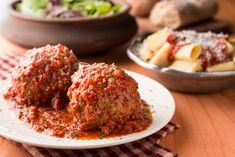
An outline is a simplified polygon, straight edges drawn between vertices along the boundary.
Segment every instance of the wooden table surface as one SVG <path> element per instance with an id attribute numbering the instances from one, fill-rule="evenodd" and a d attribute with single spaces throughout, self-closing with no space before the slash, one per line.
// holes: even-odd
<path id="1" fill-rule="evenodd" d="M 232 87 L 225 91 L 217 93 L 201 95 L 184 94 L 171 91 L 175 99 L 176 103 L 176 112 L 174 116 L 173 121 L 177 122 L 181 127 L 177 132 L 164 139 L 161 144 L 177 152 L 180 157 L 235 157 L 235 87 Z M 141 73 L 157 80 L 158 78 L 137 65 L 127 58 L 125 50 L 126 51 L 127 44 L 117 48 L 108 53 L 91 58 L 82 58 L 80 59 L 91 63 L 94 62 L 104 61 L 108 63 L 115 63 L 123 68 Z M 227 21 L 230 25 L 234 33 L 235 31 L 235 0 L 220 0 L 220 10 L 217 18 Z M 15 156 L 20 157 L 27 157 L 29 155 L 15 146 L 15 145 L 1 137 L 0 138 L 0 157 L 11 157 Z M 25 52 L 25 49 L 8 42 L 0 35 L 0 54 L 2 51 L 9 52 L 14 52 L 22 54 Z M 140 27 L 140 32 L 150 31 L 153 28 L 143 19 L 138 20 Z"/>

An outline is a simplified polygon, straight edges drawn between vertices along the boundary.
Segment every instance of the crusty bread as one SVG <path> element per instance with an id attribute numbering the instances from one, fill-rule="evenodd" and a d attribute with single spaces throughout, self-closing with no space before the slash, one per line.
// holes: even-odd
<path id="1" fill-rule="evenodd" d="M 135 16 L 148 16 L 151 10 L 155 3 L 159 1 L 160 0 L 126 0 L 130 5 L 131 3 L 132 8 L 131 10 L 131 14 Z"/>
<path id="2" fill-rule="evenodd" d="M 218 9 L 217 2 L 216 0 L 165 0 L 157 3 L 156 3 L 151 12 L 149 17 L 151 22 L 152 23 L 158 26 L 167 27 L 173 28 L 174 29 L 191 24 L 197 22 L 213 17 L 216 13 Z"/>

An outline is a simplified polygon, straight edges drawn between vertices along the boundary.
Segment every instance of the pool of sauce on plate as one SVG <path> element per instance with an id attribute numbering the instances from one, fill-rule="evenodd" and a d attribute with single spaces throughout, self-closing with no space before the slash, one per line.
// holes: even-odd
<path id="1" fill-rule="evenodd" d="M 97 130 L 98 131 L 83 131 L 79 130 L 79 124 L 72 114 L 69 113 L 66 108 L 60 110 L 56 110 L 49 106 L 40 106 L 31 105 L 33 106 L 25 105 L 20 105 L 16 104 L 11 108 L 15 111 L 18 118 L 25 123 L 27 127 L 31 128 L 38 132 L 43 133 L 47 135 L 63 138 L 76 139 L 84 140 L 99 139 L 114 137 L 118 137 L 132 133 L 139 132 L 141 131 L 137 131 L 128 133 L 116 132 L 112 134 L 108 135 L 104 135 L 101 131 Z M 144 128 L 142 131 L 146 130 L 150 125 L 152 123 L 152 119 L 150 120 L 143 120 L 139 122 L 139 126 L 140 124 L 142 128 Z"/>

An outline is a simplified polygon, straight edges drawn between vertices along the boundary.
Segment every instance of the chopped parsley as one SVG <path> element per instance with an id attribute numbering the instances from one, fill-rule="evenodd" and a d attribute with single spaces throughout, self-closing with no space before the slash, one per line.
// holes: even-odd
<path id="1" fill-rule="evenodd" d="M 36 55 L 36 60 L 40 60 L 42 58 L 41 55 Z"/>
<path id="2" fill-rule="evenodd" d="M 99 134 L 99 139 L 103 139 L 105 136 L 102 132 Z"/>
<path id="3" fill-rule="evenodd" d="M 79 65 L 79 62 L 78 61 L 73 64 L 73 69 L 76 69 L 74 70 L 78 69 Z"/>
<path id="4" fill-rule="evenodd" d="M 116 79 L 112 77 L 108 79 L 110 80 L 108 81 L 114 81 Z"/>
<path id="5" fill-rule="evenodd" d="M 18 118 L 21 119 L 23 117 L 23 113 L 21 112 L 19 112 Z"/>
<path id="6" fill-rule="evenodd" d="M 84 109 L 80 108 L 78 109 L 81 114 L 83 111 L 83 110 Z"/>
<path id="7" fill-rule="evenodd" d="M 33 94 L 33 91 L 30 89 L 27 90 L 27 95 L 30 96 L 34 95 Z"/>
<path id="8" fill-rule="evenodd" d="M 77 137 L 78 133 L 77 132 L 73 132 L 70 134 L 72 138 L 73 138 Z"/>
<path id="9" fill-rule="evenodd" d="M 105 89 L 108 85 L 108 83 L 106 81 L 104 84 L 103 82 L 103 86 Z"/>
<path id="10" fill-rule="evenodd" d="M 124 73 L 124 76 L 130 76 L 124 71 L 123 75 Z"/>
<path id="11" fill-rule="evenodd" d="M 107 76 L 107 79 L 110 81 L 114 81 L 116 79 L 112 77 L 112 76 L 110 72 Z"/>
<path id="12" fill-rule="evenodd" d="M 110 80 L 111 76 L 110 72 L 107 76 L 108 80 L 109 78 Z"/>

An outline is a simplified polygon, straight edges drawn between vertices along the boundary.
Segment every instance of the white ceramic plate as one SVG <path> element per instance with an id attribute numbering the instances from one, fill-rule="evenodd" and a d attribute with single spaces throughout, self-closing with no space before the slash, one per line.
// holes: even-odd
<path id="1" fill-rule="evenodd" d="M 82 149 L 97 148 L 106 147 L 123 144 L 141 139 L 150 135 L 158 131 L 166 125 L 172 118 L 175 111 L 175 105 L 173 97 L 167 89 L 157 82 L 149 78 L 139 74 L 132 72 L 128 72 L 139 84 L 139 91 L 142 98 L 150 105 L 153 116 L 153 122 L 147 130 L 141 132 L 113 138 L 108 138 L 93 140 L 76 140 L 61 138 L 52 137 L 35 131 L 26 127 L 21 121 L 16 118 L 13 111 L 9 110 L 9 104 L 13 102 L 6 101 L 1 97 L 6 88 L 10 86 L 11 82 L 7 80 L 0 83 L 0 135 L 12 140 L 19 142 L 36 146 L 48 148 L 69 149 Z"/>

